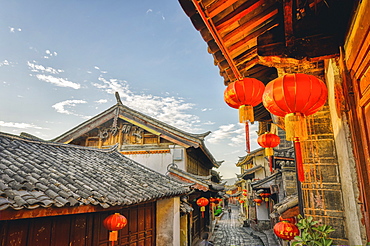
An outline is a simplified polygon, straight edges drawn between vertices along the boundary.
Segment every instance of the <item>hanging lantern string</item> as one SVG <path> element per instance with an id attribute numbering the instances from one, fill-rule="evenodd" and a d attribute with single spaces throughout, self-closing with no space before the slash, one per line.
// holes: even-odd
<path id="1" fill-rule="evenodd" d="M 271 175 L 273 172 L 274 174 L 273 165 L 273 156 L 268 156 L 270 170 Z"/>
<path id="2" fill-rule="evenodd" d="M 250 143 L 249 128 L 249 124 L 247 121 L 245 124 L 245 131 L 246 137 L 245 135 L 246 143 L 246 151 L 249 155 L 250 151 Z"/>
<path id="3" fill-rule="evenodd" d="M 295 137 L 294 140 L 294 144 L 296 156 L 296 160 L 297 164 L 296 166 L 297 168 L 298 178 L 300 182 L 304 182 L 305 179 L 304 174 L 302 159 L 302 155 L 301 144 L 298 137 Z"/>

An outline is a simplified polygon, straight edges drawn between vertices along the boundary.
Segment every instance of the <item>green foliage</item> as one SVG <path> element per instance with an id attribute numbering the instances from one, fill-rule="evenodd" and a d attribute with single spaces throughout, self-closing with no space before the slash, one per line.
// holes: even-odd
<path id="1" fill-rule="evenodd" d="M 314 221 L 312 217 L 304 218 L 303 219 L 301 215 L 298 216 L 299 222 L 298 221 L 297 226 L 301 231 L 301 232 L 300 236 L 296 236 L 295 239 L 296 241 L 292 243 L 292 246 L 297 246 L 295 245 L 304 246 L 328 246 L 332 245 L 333 240 L 328 238 L 330 233 L 334 231 L 335 231 L 331 226 L 325 225 L 320 225 L 318 221 Z"/>
<path id="2" fill-rule="evenodd" d="M 219 208 L 214 211 L 214 215 L 217 216 L 222 213 L 222 209 L 220 208 Z"/>

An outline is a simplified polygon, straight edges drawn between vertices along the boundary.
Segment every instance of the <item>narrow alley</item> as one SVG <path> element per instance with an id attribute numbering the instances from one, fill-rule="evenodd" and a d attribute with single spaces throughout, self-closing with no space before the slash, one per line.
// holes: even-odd
<path id="1" fill-rule="evenodd" d="M 226 209 L 221 219 L 217 223 L 215 229 L 211 238 L 215 246 L 256 246 L 265 245 L 265 244 L 260 237 L 256 235 L 250 227 L 244 227 L 238 219 L 239 215 L 238 207 L 234 205 L 231 205 L 232 211 L 230 217 Z"/>

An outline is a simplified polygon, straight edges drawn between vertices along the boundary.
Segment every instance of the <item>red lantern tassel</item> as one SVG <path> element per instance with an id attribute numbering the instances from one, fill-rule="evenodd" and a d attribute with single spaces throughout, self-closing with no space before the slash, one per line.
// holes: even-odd
<path id="1" fill-rule="evenodd" d="M 246 143 L 246 152 L 249 153 L 250 153 L 250 142 L 249 129 L 249 125 L 247 121 L 245 124 Z"/>
<path id="2" fill-rule="evenodd" d="M 272 156 L 268 156 L 269 162 L 270 172 L 272 175 L 273 171 L 273 157 Z"/>
<path id="3" fill-rule="evenodd" d="M 304 182 L 305 178 L 304 173 L 302 159 L 301 145 L 300 144 L 299 138 L 295 138 L 294 140 L 294 144 L 296 157 L 296 166 L 297 170 L 298 178 L 300 182 Z"/>

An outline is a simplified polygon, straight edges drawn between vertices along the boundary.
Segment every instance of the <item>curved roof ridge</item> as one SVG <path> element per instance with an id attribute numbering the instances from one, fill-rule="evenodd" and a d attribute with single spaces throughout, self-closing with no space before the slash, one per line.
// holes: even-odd
<path id="1" fill-rule="evenodd" d="M 23 141 L 31 143 L 38 143 L 46 145 L 64 147 L 68 148 L 81 149 L 89 150 L 107 153 L 113 152 L 117 150 L 118 146 L 118 144 L 116 144 L 110 148 L 102 149 L 77 145 L 67 144 L 45 140 L 39 139 L 33 139 L 22 136 L 15 135 L 7 133 L 1 132 L 0 131 L 0 136 L 2 136 L 7 137 L 12 139 L 17 140 Z"/>
<path id="2" fill-rule="evenodd" d="M 204 133 L 190 133 L 186 131 L 180 129 L 169 124 L 159 120 L 153 117 L 140 112 L 140 111 L 133 109 L 122 103 L 122 101 L 116 103 L 118 105 L 124 109 L 126 109 L 130 112 L 136 114 L 140 116 L 140 118 L 145 118 L 150 120 L 156 123 L 159 123 L 159 125 L 172 131 L 175 131 L 182 134 L 195 138 L 198 140 L 199 140 L 203 141 L 205 137 L 209 135 L 211 132 L 212 131 L 208 131 Z"/>

